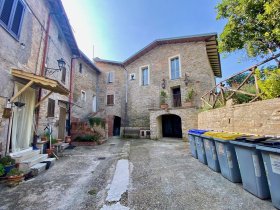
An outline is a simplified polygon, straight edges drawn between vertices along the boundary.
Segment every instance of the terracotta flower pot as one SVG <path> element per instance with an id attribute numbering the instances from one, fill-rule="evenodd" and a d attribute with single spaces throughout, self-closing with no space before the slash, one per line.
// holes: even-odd
<path id="1" fill-rule="evenodd" d="M 168 109 L 168 104 L 161 104 L 160 107 L 162 109 Z"/>
<path id="2" fill-rule="evenodd" d="M 24 180 L 24 175 L 13 175 L 15 176 L 11 176 L 7 177 L 7 185 L 11 187 L 17 186 L 18 184 Z"/>

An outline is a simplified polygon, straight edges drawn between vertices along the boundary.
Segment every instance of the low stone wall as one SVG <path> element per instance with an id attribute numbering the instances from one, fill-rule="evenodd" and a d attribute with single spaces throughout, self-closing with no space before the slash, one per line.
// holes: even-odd
<path id="1" fill-rule="evenodd" d="M 232 132 L 236 132 L 249 133 L 263 135 L 280 135 L 280 98 L 276 98 L 278 99 L 273 99 L 238 105 L 234 105 L 232 106 L 228 105 L 225 107 L 207 111 L 198 114 L 198 129 L 205 129 L 222 130 Z"/>
<path id="2" fill-rule="evenodd" d="M 161 116 L 171 114 L 179 116 L 181 119 L 182 129 L 183 139 L 187 139 L 187 134 L 186 134 L 188 130 L 193 128 L 197 128 L 197 116 L 198 112 L 196 108 L 178 108 L 174 109 L 162 110 L 160 109 L 150 110 L 150 125 L 151 139 L 158 139 L 162 138 L 162 127 Z"/>

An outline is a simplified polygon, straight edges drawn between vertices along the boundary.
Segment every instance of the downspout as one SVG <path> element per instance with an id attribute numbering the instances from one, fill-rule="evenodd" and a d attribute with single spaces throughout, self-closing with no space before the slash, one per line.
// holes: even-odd
<path id="1" fill-rule="evenodd" d="M 43 55 L 41 67 L 40 74 L 38 75 L 43 76 L 44 76 L 45 72 L 45 66 L 47 55 L 48 44 L 49 38 L 49 34 L 51 19 L 51 13 L 49 13 L 48 16 L 47 22 L 47 26 L 44 40 L 44 44 Z M 39 117 L 40 107 L 39 105 L 36 111 L 36 123 L 38 129 L 39 120 Z M 42 90 L 40 87 L 38 95 L 38 99 L 37 101 L 38 103 L 41 99 L 42 94 Z"/>
<path id="2" fill-rule="evenodd" d="M 75 68 L 74 64 L 75 64 L 74 60 L 78 58 L 76 57 L 72 57 L 71 59 L 70 76 L 70 89 L 68 111 L 68 136 L 72 135 L 71 134 L 71 117 L 72 111 L 73 95 L 73 89 L 74 83 L 73 85 L 74 77 L 74 72 Z"/>
<path id="3" fill-rule="evenodd" d="M 125 86 L 125 125 L 124 125 L 125 127 L 128 126 L 128 118 L 127 114 L 128 104 L 127 106 L 128 100 L 128 72 L 124 65 L 122 67 L 124 68 L 125 72 L 125 81 L 126 79 Z"/>

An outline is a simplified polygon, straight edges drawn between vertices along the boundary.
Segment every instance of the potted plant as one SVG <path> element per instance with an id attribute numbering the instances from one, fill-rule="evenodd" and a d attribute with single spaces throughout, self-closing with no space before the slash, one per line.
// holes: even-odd
<path id="1" fill-rule="evenodd" d="M 5 172 L 5 174 L 9 173 L 15 166 L 15 160 L 10 157 L 11 156 L 7 156 L 0 159 L 0 164 L 2 164 L 4 168 Z"/>
<path id="2" fill-rule="evenodd" d="M 188 90 L 185 96 L 185 104 L 184 102 L 185 107 L 191 107 L 192 106 L 192 102 L 195 95 L 195 92 L 193 88 L 190 88 L 190 90 Z"/>
<path id="3" fill-rule="evenodd" d="M 24 177 L 24 173 L 18 169 L 17 168 L 13 168 L 7 175 L 7 182 L 8 186 L 14 186 L 18 185 L 22 180 L 23 182 Z"/>
<path id="4" fill-rule="evenodd" d="M 166 102 L 167 97 L 168 97 L 166 92 L 163 90 L 161 90 L 160 95 L 160 108 L 163 109 L 167 109 L 168 108 L 168 104 Z"/>

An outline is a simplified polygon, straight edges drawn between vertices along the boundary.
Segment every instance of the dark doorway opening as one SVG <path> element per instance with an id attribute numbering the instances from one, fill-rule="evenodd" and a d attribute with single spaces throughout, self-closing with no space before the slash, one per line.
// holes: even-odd
<path id="1" fill-rule="evenodd" d="M 175 115 L 163 115 L 162 118 L 162 131 L 163 137 L 169 137 L 182 138 L 182 134 L 181 119 L 179 116 Z"/>
<path id="2" fill-rule="evenodd" d="M 120 136 L 120 132 L 121 122 L 121 118 L 117 116 L 114 116 L 113 132 L 113 136 Z"/>
<path id="3" fill-rule="evenodd" d="M 176 107 L 181 107 L 181 94 L 180 87 L 176 87 L 178 88 L 174 88 L 172 89 L 173 97 L 173 106 Z"/>

